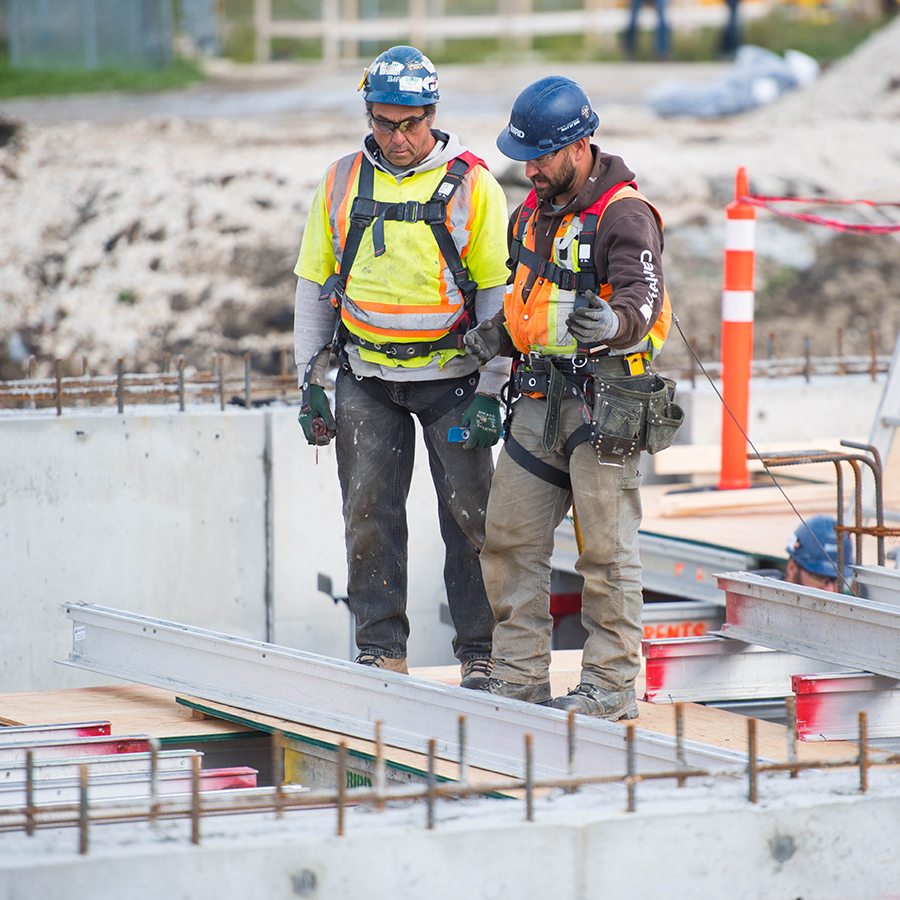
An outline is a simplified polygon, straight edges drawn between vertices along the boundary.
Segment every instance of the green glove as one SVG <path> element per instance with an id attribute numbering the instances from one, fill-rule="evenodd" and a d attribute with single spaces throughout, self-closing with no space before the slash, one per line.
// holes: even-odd
<path id="1" fill-rule="evenodd" d="M 336 425 L 324 389 L 317 385 L 310 385 L 309 407 L 302 406 L 298 419 L 308 443 L 315 446 L 326 446 L 336 434 Z"/>
<path id="2" fill-rule="evenodd" d="M 465 449 L 486 449 L 497 443 L 501 433 L 501 425 L 500 402 L 496 398 L 481 394 L 476 394 L 472 402 L 463 415 L 461 422 L 462 426 L 469 429 L 469 437 L 464 445 Z"/>

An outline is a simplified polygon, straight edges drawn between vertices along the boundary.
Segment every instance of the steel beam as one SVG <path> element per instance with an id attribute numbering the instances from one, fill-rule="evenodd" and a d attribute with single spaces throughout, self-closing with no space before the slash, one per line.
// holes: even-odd
<path id="1" fill-rule="evenodd" d="M 859 712 L 864 711 L 867 715 L 867 732 L 870 739 L 900 737 L 900 680 L 865 672 L 830 673 L 795 675 L 793 679 L 793 689 L 796 695 L 796 707 L 798 734 L 804 741 L 837 740 L 856 740 L 859 733 Z"/>
<path id="2" fill-rule="evenodd" d="M 656 703 L 729 701 L 784 698 L 791 693 L 791 677 L 797 673 L 831 671 L 831 666 L 823 662 L 753 644 L 716 635 L 642 641 L 642 651 L 646 661 L 646 701 Z"/>
<path id="3" fill-rule="evenodd" d="M 864 588 L 866 599 L 890 605 L 900 606 L 900 571 L 880 566 L 853 566 L 857 583 Z"/>
<path id="4" fill-rule="evenodd" d="M 427 752 L 429 739 L 434 739 L 438 756 L 451 760 L 459 759 L 459 716 L 466 716 L 467 756 L 470 765 L 516 777 L 524 771 L 525 735 L 532 734 L 535 777 L 553 777 L 569 772 L 567 713 L 556 710 L 295 650 L 93 605 L 72 604 L 63 607 L 73 624 L 73 647 L 66 664 L 118 678 L 149 685 L 373 741 L 376 722 L 382 722 L 384 743 L 421 753 Z M 617 774 L 626 770 L 625 724 L 579 716 L 576 749 L 579 771 L 586 774 Z M 635 743 L 639 771 L 668 771 L 677 764 L 675 740 L 670 736 L 638 730 Z M 700 767 L 747 763 L 745 754 L 685 740 L 687 764 Z"/>
<path id="5" fill-rule="evenodd" d="M 720 631 L 725 636 L 833 663 L 848 669 L 858 669 L 895 678 L 900 677 L 900 607 L 800 586 L 748 573 L 735 572 L 718 575 L 719 585 L 726 591 L 726 621 Z"/>

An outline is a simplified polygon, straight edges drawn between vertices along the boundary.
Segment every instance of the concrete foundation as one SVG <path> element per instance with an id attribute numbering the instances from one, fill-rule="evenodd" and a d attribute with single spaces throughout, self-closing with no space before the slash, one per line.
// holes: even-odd
<path id="1" fill-rule="evenodd" d="M 858 794 L 858 773 L 851 771 L 805 773 L 795 782 L 782 775 L 760 781 L 760 803 L 747 802 L 745 779 L 693 782 L 685 788 L 649 783 L 640 784 L 636 812 L 627 813 L 623 788 L 555 796 L 535 801 L 534 823 L 525 821 L 524 803 L 510 800 L 449 802 L 437 805 L 435 829 L 427 830 L 423 804 L 384 811 L 347 809 L 344 837 L 335 836 L 336 810 L 295 811 L 279 822 L 271 815 L 202 819 L 200 846 L 190 844 L 190 825 L 185 821 L 92 827 L 88 855 L 79 856 L 77 829 L 6 834 L 0 842 L 0 900 L 33 900 L 55 896 L 83 900 L 128 896 L 129 900 L 152 900 L 162 894 L 183 900 L 215 897 L 221 900 L 372 897 L 399 900 L 502 900 L 506 898 L 552 898 L 556 900 L 771 900 L 775 898 L 819 900 L 887 900 L 900 896 L 900 851 L 892 825 L 900 812 L 900 781 L 895 773 L 872 773 L 869 794 Z"/>

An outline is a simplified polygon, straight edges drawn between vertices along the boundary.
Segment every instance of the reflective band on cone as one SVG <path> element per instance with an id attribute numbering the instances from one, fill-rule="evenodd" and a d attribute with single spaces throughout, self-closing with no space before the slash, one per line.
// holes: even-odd
<path id="1" fill-rule="evenodd" d="M 737 172 L 735 186 L 735 200 L 726 207 L 726 218 L 722 307 L 722 335 L 721 346 L 723 411 L 721 464 L 718 489 L 742 489 L 750 486 L 747 462 L 747 445 L 745 435 L 747 431 L 753 339 L 755 240 L 755 208 L 739 199 L 749 194 L 749 181 L 746 168 L 740 167 Z"/>

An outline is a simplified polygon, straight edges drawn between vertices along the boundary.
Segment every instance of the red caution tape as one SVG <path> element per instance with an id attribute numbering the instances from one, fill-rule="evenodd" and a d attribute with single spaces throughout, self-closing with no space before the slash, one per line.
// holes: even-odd
<path id="1" fill-rule="evenodd" d="M 900 232 L 900 222 L 878 224 L 846 222 L 805 213 L 792 212 L 778 208 L 776 204 L 785 203 L 821 204 L 846 206 L 862 204 L 871 207 L 887 207 L 900 208 L 900 202 L 881 202 L 866 200 L 835 200 L 818 198 L 770 197 L 751 195 L 744 195 L 739 198 L 741 202 L 754 206 L 764 208 L 780 216 L 824 226 L 838 231 L 868 234 L 883 234 Z"/>

